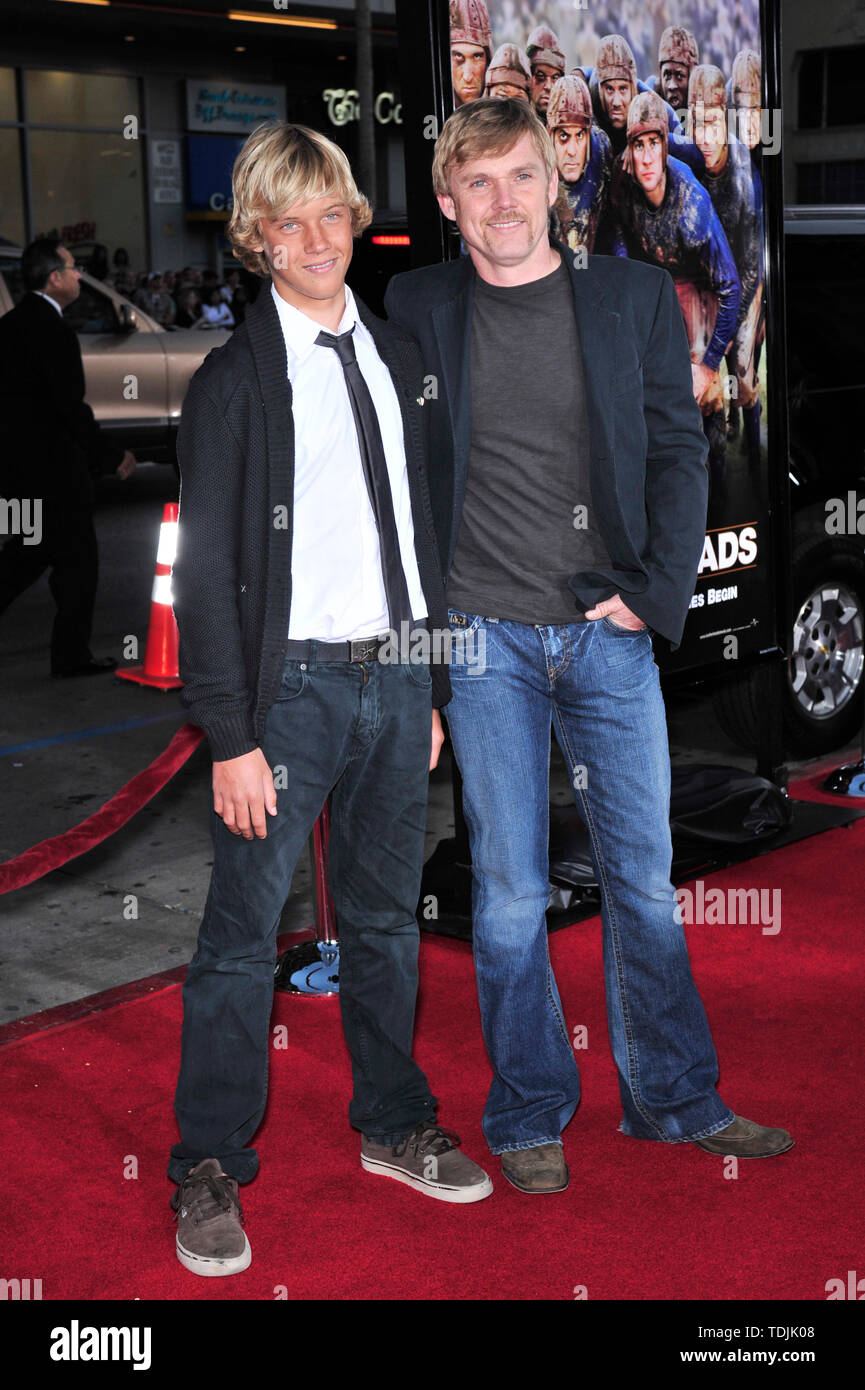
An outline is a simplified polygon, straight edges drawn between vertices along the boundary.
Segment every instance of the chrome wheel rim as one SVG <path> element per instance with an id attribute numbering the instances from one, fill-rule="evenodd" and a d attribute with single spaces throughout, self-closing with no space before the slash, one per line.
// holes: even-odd
<path id="1" fill-rule="evenodd" d="M 863 611 L 858 594 L 845 583 L 823 583 L 813 589 L 801 606 L 793 628 L 792 654 L 787 665 L 790 685 L 797 707 L 811 720 L 826 720 L 835 716 L 848 705 L 861 684 L 863 669 Z"/>

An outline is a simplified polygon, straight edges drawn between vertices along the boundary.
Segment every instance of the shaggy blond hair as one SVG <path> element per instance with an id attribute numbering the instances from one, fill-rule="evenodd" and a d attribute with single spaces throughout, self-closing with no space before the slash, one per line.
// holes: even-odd
<path id="1" fill-rule="evenodd" d="M 479 98 L 460 107 L 446 120 L 435 146 L 432 173 L 434 190 L 438 194 L 450 195 L 450 176 L 453 168 L 486 155 L 506 154 L 526 133 L 530 134 L 549 182 L 556 168 L 555 150 L 549 134 L 530 103 L 517 99 Z"/>
<path id="2" fill-rule="evenodd" d="M 232 176 L 233 209 L 226 231 L 234 255 L 248 271 L 267 277 L 271 271 L 263 252 L 253 249 L 261 242 L 260 219 L 279 215 L 301 203 L 332 195 L 345 202 L 350 210 L 353 236 L 358 237 L 372 220 L 372 206 L 357 187 L 347 157 L 337 145 L 310 127 L 283 122 L 269 122 L 257 128 L 249 137 L 235 160 Z"/>

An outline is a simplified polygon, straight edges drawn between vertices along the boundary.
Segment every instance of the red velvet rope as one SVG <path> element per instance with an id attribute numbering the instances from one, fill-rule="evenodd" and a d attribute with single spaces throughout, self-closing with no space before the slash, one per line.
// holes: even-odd
<path id="1" fill-rule="evenodd" d="M 174 735 L 166 749 L 147 767 L 137 774 L 99 809 L 78 825 L 61 834 L 42 841 L 14 858 L 0 865 L 0 894 L 29 884 L 72 859 L 86 852 L 112 835 L 154 797 L 188 759 L 204 737 L 203 730 L 186 722 Z"/>

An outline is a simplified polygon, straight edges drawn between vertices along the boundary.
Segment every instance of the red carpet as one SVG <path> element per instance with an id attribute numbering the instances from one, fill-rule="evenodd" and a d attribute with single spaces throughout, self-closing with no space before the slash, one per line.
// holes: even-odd
<path id="1" fill-rule="evenodd" d="M 462 943 L 424 938 L 416 1052 L 442 1102 L 440 1121 L 461 1133 L 466 1150 L 489 1167 L 497 1189 L 489 1200 L 461 1209 L 361 1171 L 358 1136 L 347 1125 L 349 1073 L 335 1001 L 277 997 L 272 1023 L 288 1026 L 288 1048 L 272 1051 L 270 1107 L 257 1139 L 263 1171 L 242 1193 L 254 1260 L 246 1273 L 226 1280 L 197 1280 L 175 1258 L 165 1157 L 175 1137 L 172 1102 L 179 1053 L 181 998 L 178 984 L 3 1047 L 4 1180 L 11 1212 L 4 1223 L 4 1275 L 43 1279 L 43 1299 L 462 1299 L 571 1300 L 582 1285 L 591 1299 L 824 1300 L 826 1282 L 862 1265 L 862 1181 L 855 1120 L 861 1105 L 862 1044 L 861 875 L 865 825 L 859 821 L 713 876 L 710 886 L 782 889 L 782 925 L 778 935 L 763 935 L 758 924 L 687 928 L 691 957 L 721 1060 L 721 1094 L 735 1111 L 793 1131 L 797 1147 L 779 1158 L 740 1163 L 738 1179 L 724 1179 L 724 1163 L 695 1148 L 632 1140 L 616 1132 L 621 1112 L 604 1020 L 599 918 L 556 933 L 550 945 L 569 1026 L 587 1025 L 589 1047 L 579 1054 L 584 1099 L 564 1138 L 573 1180 L 566 1194 L 531 1199 L 508 1187 L 482 1141 L 480 1116 L 489 1075 L 480 1032 L 470 952 Z"/>

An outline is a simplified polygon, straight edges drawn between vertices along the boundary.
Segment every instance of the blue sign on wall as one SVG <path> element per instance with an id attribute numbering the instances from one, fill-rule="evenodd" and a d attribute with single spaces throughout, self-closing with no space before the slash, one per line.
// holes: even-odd
<path id="1" fill-rule="evenodd" d="M 189 211 L 206 212 L 231 212 L 231 177 L 234 161 L 246 141 L 242 138 L 218 135 L 187 135 L 187 206 Z"/>

